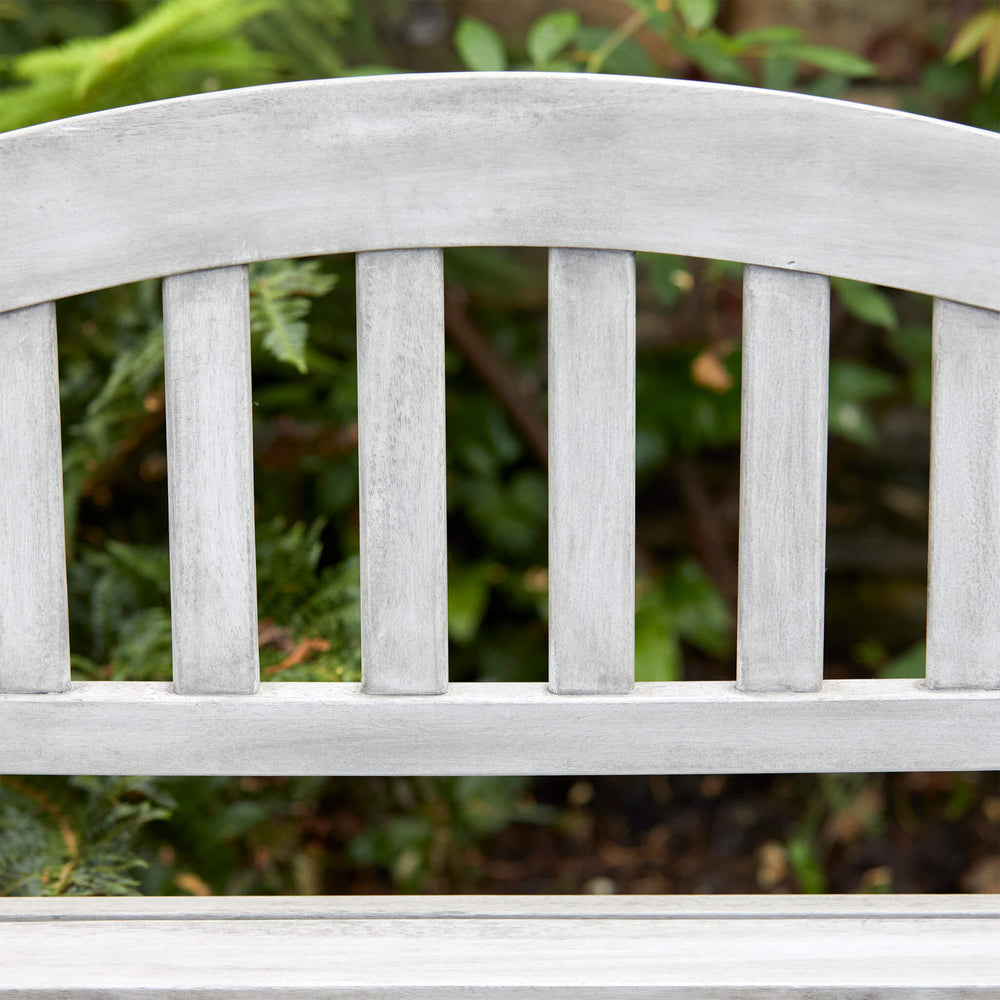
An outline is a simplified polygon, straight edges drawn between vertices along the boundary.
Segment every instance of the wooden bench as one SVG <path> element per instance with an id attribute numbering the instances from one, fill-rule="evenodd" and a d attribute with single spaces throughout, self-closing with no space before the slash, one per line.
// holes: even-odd
<path id="1" fill-rule="evenodd" d="M 514 73 L 317 81 L 216 93 L 87 115 L 0 136 L 0 372 L 0 773 L 293 775 L 594 774 L 992 770 L 1000 761 L 1000 136 L 891 111 L 777 92 L 663 80 Z M 993 896 L 722 897 L 578 897 L 13 899 L 0 901 L 0 997 L 587 997 L 996 997 L 1000 988 L 1000 902 Z M 442 246 L 531 245 L 550 249 L 550 684 L 450 684 L 447 668 Z M 362 684 L 259 683 L 254 562 L 247 262 L 342 252 L 357 252 L 363 661 Z M 634 250 L 746 262 L 737 671 L 733 682 L 634 683 Z M 57 298 L 163 275 L 174 673 L 174 683 L 70 683 L 54 307 Z M 822 671 L 830 274 L 924 293 L 935 297 L 927 679 L 823 680 Z"/>

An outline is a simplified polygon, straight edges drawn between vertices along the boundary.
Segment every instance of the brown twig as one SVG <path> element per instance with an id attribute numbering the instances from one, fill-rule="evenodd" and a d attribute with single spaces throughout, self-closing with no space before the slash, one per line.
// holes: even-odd
<path id="1" fill-rule="evenodd" d="M 459 350 L 505 408 L 512 421 L 543 466 L 548 466 L 548 436 L 545 418 L 540 414 L 534 400 L 520 387 L 516 373 L 508 362 L 495 350 L 470 316 L 463 296 L 453 290 L 447 290 L 445 298 L 445 323 L 446 335 Z"/>
<path id="2" fill-rule="evenodd" d="M 673 463 L 680 493 L 692 522 L 695 549 L 704 567 L 731 606 L 735 606 L 737 594 L 737 578 L 735 562 L 731 559 L 716 510 L 707 492 L 700 471 L 690 457 L 680 457 Z"/>

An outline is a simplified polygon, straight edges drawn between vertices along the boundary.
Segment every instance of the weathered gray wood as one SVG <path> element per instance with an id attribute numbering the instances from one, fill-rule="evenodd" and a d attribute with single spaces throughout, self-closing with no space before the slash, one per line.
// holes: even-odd
<path id="1" fill-rule="evenodd" d="M 368 696 L 357 684 L 271 683 L 254 697 L 176 696 L 168 684 L 81 682 L 63 696 L 9 695 L 0 697 L 0 773 L 333 775 L 734 773 L 1000 769 L 1000 691 L 928 691 L 919 680 L 888 681 L 826 681 L 820 693 L 741 694 L 728 682 L 643 683 L 630 694 L 571 697 L 550 693 L 544 684 L 454 683 L 446 695 L 389 698 Z"/>
<path id="2" fill-rule="evenodd" d="M 48 303 L 0 315 L 0 691 L 57 692 L 70 687 L 69 643 L 55 304 Z"/>
<path id="3" fill-rule="evenodd" d="M 624 693 L 634 684 L 635 464 L 635 267 L 631 252 L 553 249 L 549 258 L 549 592 L 549 683 L 552 691 L 562 694 Z"/>
<path id="4" fill-rule="evenodd" d="M 826 480 L 830 297 L 827 277 L 747 265 L 744 277 L 744 301 L 737 660 L 738 686 L 743 691 L 817 691 L 822 681 L 826 515 Z"/>
<path id="5" fill-rule="evenodd" d="M 1000 313 L 970 307 L 939 299 L 934 302 L 933 337 L 933 383 L 926 679 L 930 688 L 1000 688 Z"/>
<path id="6" fill-rule="evenodd" d="M 357 263 L 361 597 L 363 689 L 370 694 L 435 694 L 445 691 L 448 685 L 445 454 L 443 265 L 440 249 L 358 254 Z"/>
<path id="7" fill-rule="evenodd" d="M 104 899 L 17 900 L 18 908 L 0 899 L 0 942 L 6 958 L 0 997 L 168 1000 L 207 993 L 227 1000 L 292 996 L 313 1000 L 380 997 L 533 1000 L 541 994 L 554 1000 L 654 1000 L 738 1000 L 760 998 L 936 1000 L 996 996 L 1000 985 L 1000 909 L 994 899 L 946 896 L 862 897 L 582 897 L 578 899 L 523 897 L 344 898 Z"/>
<path id="8" fill-rule="evenodd" d="M 259 689 L 253 496 L 249 304 L 246 266 L 178 275 L 163 282 L 173 673 L 175 691 L 186 694 L 251 694 Z"/>
<path id="9" fill-rule="evenodd" d="M 142 278 L 264 259 L 381 249 L 475 245 L 565 246 L 679 253 L 861 279 L 1000 310 L 1000 137 L 991 133 L 878 108 L 793 94 L 681 81 L 564 74 L 485 74 L 403 76 L 305 82 L 200 95 L 69 119 L 0 136 L 0 239 L 7 259 L 0 273 L 0 310 Z"/>

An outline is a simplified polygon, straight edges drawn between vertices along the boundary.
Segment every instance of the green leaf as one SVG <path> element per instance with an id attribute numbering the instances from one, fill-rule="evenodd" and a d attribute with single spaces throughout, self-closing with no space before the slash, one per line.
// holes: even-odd
<path id="1" fill-rule="evenodd" d="M 1000 12 L 993 10 L 983 10 L 965 23 L 958 32 L 945 57 L 948 62 L 958 62 L 972 55 L 981 46 L 985 44 L 991 30 L 1000 33 Z"/>
<path id="2" fill-rule="evenodd" d="M 374 64 L 367 64 L 350 68 L 344 71 L 343 75 L 346 77 L 354 77 L 402 74 L 410 72 L 408 70 L 390 66 Z"/>
<path id="3" fill-rule="evenodd" d="M 797 62 L 780 50 L 769 55 L 763 60 L 761 70 L 763 87 L 774 90 L 791 90 L 794 86 L 797 74 Z"/>
<path id="4" fill-rule="evenodd" d="M 883 397 L 897 389 L 897 379 L 889 374 L 856 362 L 838 361 L 830 364 L 829 415 L 830 431 L 846 439 L 870 448 L 879 442 L 877 428 L 862 403 Z"/>
<path id="5" fill-rule="evenodd" d="M 713 24 L 718 12 L 718 0 L 677 0 L 677 7 L 686 24 L 695 31 L 701 31 Z"/>
<path id="6" fill-rule="evenodd" d="M 550 12 L 536 20 L 529 31 L 526 43 L 527 52 L 536 68 L 544 68 L 552 58 L 564 49 L 574 37 L 580 26 L 580 19 L 577 12 L 568 10 Z"/>
<path id="7" fill-rule="evenodd" d="M 468 69 L 481 72 L 506 70 L 508 62 L 503 42 L 496 30 L 481 20 L 466 17 L 461 19 L 454 33 L 453 42 L 461 60 Z"/>
<path id="8" fill-rule="evenodd" d="M 675 47 L 702 69 L 711 79 L 729 83 L 742 84 L 749 84 L 751 80 L 746 70 L 740 62 L 726 50 L 725 37 L 721 33 L 709 30 L 695 38 L 678 37 L 674 39 Z"/>
<path id="9" fill-rule="evenodd" d="M 448 619 L 449 635 L 455 643 L 463 645 L 475 638 L 488 603 L 490 588 L 491 565 L 482 563 L 469 566 L 453 566 L 448 572 Z"/>
<path id="10" fill-rule="evenodd" d="M 712 656 L 725 656 L 730 644 L 731 618 L 730 609 L 700 564 L 692 559 L 684 559 L 665 580 L 663 587 L 664 596 L 674 612 L 678 636 Z"/>
<path id="11" fill-rule="evenodd" d="M 307 371 L 306 349 L 308 326 L 305 320 L 311 306 L 311 299 L 322 296 L 332 288 L 336 281 L 335 277 L 319 272 L 319 261 L 279 260 L 252 265 L 250 283 L 250 307 L 252 332 L 261 338 L 264 348 L 279 360 L 294 365 L 302 374 Z"/>
<path id="12" fill-rule="evenodd" d="M 634 38 L 629 37 L 620 40 L 601 62 L 600 67 L 602 73 L 638 76 L 657 76 L 657 65 Z M 582 26 L 575 36 L 576 46 L 588 54 L 593 53 L 613 35 L 613 29 L 593 26 Z"/>
<path id="13" fill-rule="evenodd" d="M 926 669 L 926 647 L 924 643 L 917 643 L 884 665 L 878 672 L 878 678 L 904 679 L 909 678 L 920 679 L 925 677 Z"/>
<path id="14" fill-rule="evenodd" d="M 932 362 L 932 332 L 928 325 L 908 325 L 891 332 L 890 339 L 893 348 L 897 354 L 907 362 L 909 368 L 908 379 L 910 392 L 914 402 L 929 407 L 931 400 Z"/>
<path id="15" fill-rule="evenodd" d="M 757 45 L 782 45 L 795 44 L 802 39 L 803 33 L 800 29 L 789 26 L 777 26 L 744 32 L 733 36 L 733 41 L 743 49 Z"/>
<path id="16" fill-rule="evenodd" d="M 894 307 L 888 296 L 874 285 L 842 278 L 831 278 L 831 284 L 838 297 L 850 314 L 867 323 L 889 330 L 898 329 L 899 321 Z"/>
<path id="17" fill-rule="evenodd" d="M 675 681 L 683 678 L 683 670 L 681 652 L 676 629 L 676 620 L 658 588 L 641 595 L 637 603 L 635 625 L 635 673 L 637 681 Z"/>
<path id="18" fill-rule="evenodd" d="M 850 52 L 835 47 L 806 44 L 795 44 L 782 49 L 787 54 L 822 69 L 849 77 L 866 77 L 876 75 L 877 71 L 875 66 L 867 60 Z"/>

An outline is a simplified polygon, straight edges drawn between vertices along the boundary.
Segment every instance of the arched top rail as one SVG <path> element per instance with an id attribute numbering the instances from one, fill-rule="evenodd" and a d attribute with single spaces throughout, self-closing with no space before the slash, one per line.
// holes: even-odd
<path id="1" fill-rule="evenodd" d="M 139 279 L 267 259 L 378 249 L 476 245 L 520 245 L 640 250 L 734 260 L 871 281 L 1000 311 L 1000 135 L 878 108 L 791 94 L 712 84 L 606 76 L 506 73 L 415 75 L 290 83 L 194 96 L 101 112 L 0 135 L 0 232 L 6 260 L 0 274 L 0 311 Z"/>

